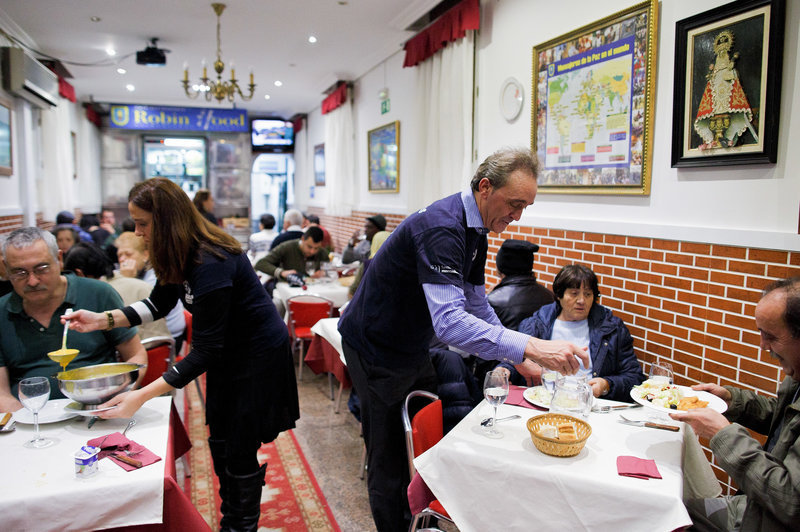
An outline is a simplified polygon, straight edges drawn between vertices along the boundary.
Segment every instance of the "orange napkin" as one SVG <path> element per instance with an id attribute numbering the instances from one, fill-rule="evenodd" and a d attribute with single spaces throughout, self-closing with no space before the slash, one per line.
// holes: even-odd
<path id="1" fill-rule="evenodd" d="M 88 445 L 101 448 L 98 459 L 108 456 L 121 467 L 127 471 L 140 468 L 130 464 L 116 458 L 114 453 L 119 452 L 123 455 L 127 454 L 123 451 L 128 451 L 132 454 L 128 457 L 142 463 L 141 467 L 160 461 L 162 458 L 156 455 L 145 447 L 117 432 L 105 436 L 101 436 L 88 441 Z"/>
<path id="2" fill-rule="evenodd" d="M 626 476 L 643 479 L 660 479 L 662 478 L 657 468 L 654 460 L 650 459 L 643 459 L 632 456 L 618 456 L 617 463 L 618 474 L 622 476 Z"/>
<path id="3" fill-rule="evenodd" d="M 546 410 L 530 403 L 523 398 L 523 393 L 526 388 L 524 387 L 513 385 L 509 385 L 509 394 L 504 404 L 519 406 L 537 410 Z"/>

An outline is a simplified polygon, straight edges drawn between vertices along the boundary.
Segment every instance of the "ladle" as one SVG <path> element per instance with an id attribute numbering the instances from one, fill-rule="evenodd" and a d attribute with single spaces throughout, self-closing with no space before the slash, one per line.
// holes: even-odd
<path id="1" fill-rule="evenodd" d="M 69 321 L 71 320 L 66 320 L 65 322 L 63 334 L 62 339 L 62 349 L 61 347 L 62 352 L 66 351 L 66 347 L 67 333 L 69 329 Z M 67 308 L 65 314 L 71 314 L 74 310 L 71 308 Z"/>

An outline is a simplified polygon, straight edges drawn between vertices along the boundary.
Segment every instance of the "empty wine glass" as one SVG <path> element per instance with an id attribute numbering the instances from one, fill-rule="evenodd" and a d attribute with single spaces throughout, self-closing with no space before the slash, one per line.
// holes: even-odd
<path id="1" fill-rule="evenodd" d="M 649 376 L 651 382 L 662 382 L 668 384 L 673 384 L 674 380 L 674 376 L 671 363 L 663 361 L 658 357 L 655 362 L 651 366 Z"/>
<path id="2" fill-rule="evenodd" d="M 30 448 L 45 448 L 55 443 L 55 440 L 42 437 L 39 430 L 38 415 L 39 411 L 45 406 L 49 399 L 50 391 L 50 383 L 48 378 L 44 377 L 32 377 L 21 380 L 18 389 L 18 394 L 20 401 L 26 409 L 32 412 L 34 420 L 34 437 L 32 440 L 25 442 L 24 446 Z"/>
<path id="3" fill-rule="evenodd" d="M 484 384 L 484 396 L 486 400 L 494 409 L 494 413 L 485 433 L 486 436 L 494 438 L 500 438 L 504 435 L 495 429 L 495 421 L 497 417 L 497 408 L 506 401 L 509 391 L 508 373 L 503 371 L 488 371 L 485 377 Z"/>

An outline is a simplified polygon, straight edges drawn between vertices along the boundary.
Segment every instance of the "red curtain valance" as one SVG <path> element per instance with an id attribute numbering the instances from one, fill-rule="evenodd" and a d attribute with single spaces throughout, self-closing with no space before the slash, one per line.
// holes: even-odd
<path id="1" fill-rule="evenodd" d="M 334 110 L 346 102 L 347 96 L 347 82 L 340 82 L 339 86 L 327 97 L 322 102 L 322 114 L 326 114 Z"/>
<path id="2" fill-rule="evenodd" d="M 97 111 L 90 105 L 86 105 L 85 112 L 87 120 L 97 126 L 98 128 L 101 127 L 101 118 Z"/>
<path id="3" fill-rule="evenodd" d="M 74 103 L 76 101 L 75 90 L 73 86 L 63 78 L 60 76 L 58 76 L 59 90 L 59 95 L 65 98 Z"/>
<path id="4" fill-rule="evenodd" d="M 447 11 L 421 32 L 406 42 L 404 49 L 406 54 L 403 66 L 408 67 L 415 66 L 430 57 L 449 43 L 463 38 L 468 30 L 476 30 L 480 28 L 480 7 L 479 0 L 464 0 Z"/>

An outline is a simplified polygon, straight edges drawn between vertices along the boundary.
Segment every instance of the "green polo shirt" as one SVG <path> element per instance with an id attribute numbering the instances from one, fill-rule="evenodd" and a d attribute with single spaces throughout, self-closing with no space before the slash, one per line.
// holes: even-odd
<path id="1" fill-rule="evenodd" d="M 51 381 L 51 399 L 64 398 L 54 377 L 61 369 L 60 365 L 48 358 L 47 353 L 61 348 L 64 327 L 59 320 L 67 308 L 91 310 L 97 312 L 124 307 L 121 296 L 105 282 L 79 277 L 67 272 L 67 289 L 64 301 L 54 313 L 47 328 L 27 315 L 23 309 L 21 297 L 14 291 L 0 298 L 0 365 L 8 369 L 12 393 L 16 396 L 19 381 L 26 377 L 47 376 Z M 80 353 L 68 366 L 68 370 L 96 364 L 116 362 L 116 346 L 136 336 L 137 328 L 116 328 L 110 331 L 99 331 L 84 333 L 69 331 L 67 339 L 67 348 L 79 349 Z"/>

